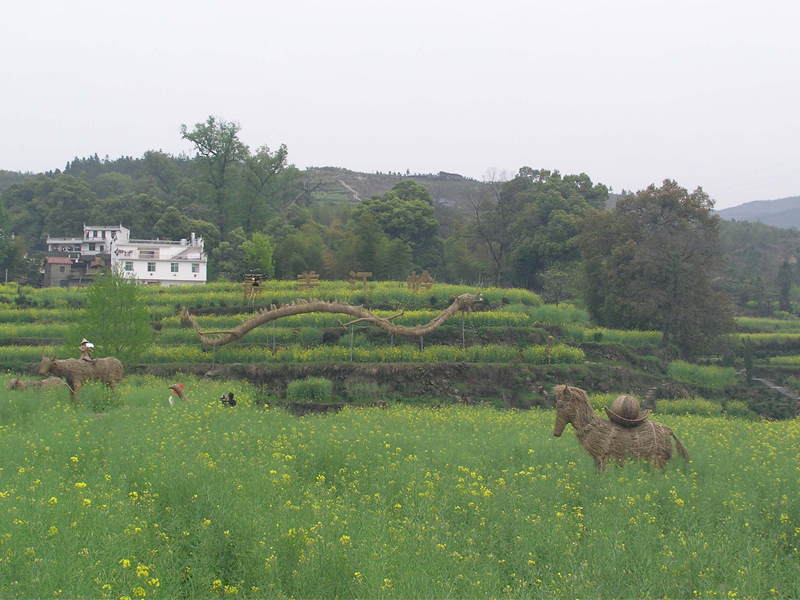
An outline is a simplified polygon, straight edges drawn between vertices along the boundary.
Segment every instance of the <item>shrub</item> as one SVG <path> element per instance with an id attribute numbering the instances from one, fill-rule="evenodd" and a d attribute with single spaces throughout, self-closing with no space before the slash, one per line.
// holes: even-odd
<path id="1" fill-rule="evenodd" d="M 729 401 L 724 404 L 724 412 L 730 416 L 743 417 L 748 417 L 752 414 L 749 409 L 746 403 L 741 401 Z"/>
<path id="2" fill-rule="evenodd" d="M 561 304 L 557 306 L 553 305 L 542 305 L 526 308 L 526 312 L 534 322 L 554 324 L 563 324 L 572 323 L 587 324 L 589 320 L 588 314 L 585 310 L 577 308 L 568 304 Z"/>
<path id="3" fill-rule="evenodd" d="M 87 406 L 93 413 L 103 413 L 118 407 L 122 406 L 122 396 L 119 390 L 115 391 L 106 385 L 99 383 L 91 382 L 81 388 L 81 402 Z"/>
<path id="4" fill-rule="evenodd" d="M 585 360 L 585 354 L 582 349 L 569 346 L 562 344 L 556 344 L 551 349 L 551 362 L 555 364 L 574 364 L 582 362 Z"/>
<path id="5" fill-rule="evenodd" d="M 315 377 L 311 377 L 301 380 L 297 380 L 290 382 L 287 386 L 287 399 L 299 402 L 329 402 L 332 397 L 332 383 L 329 379 Z"/>
<path id="6" fill-rule="evenodd" d="M 603 408 L 606 406 L 611 407 L 614 401 L 620 394 L 616 393 L 603 393 L 601 394 L 593 394 L 589 396 L 590 403 L 595 411 L 599 411 L 604 414 Z"/>
<path id="7" fill-rule="evenodd" d="M 352 402 L 370 402 L 379 400 L 386 396 L 386 390 L 376 382 L 348 382 L 345 386 L 345 391 L 348 399 Z"/>

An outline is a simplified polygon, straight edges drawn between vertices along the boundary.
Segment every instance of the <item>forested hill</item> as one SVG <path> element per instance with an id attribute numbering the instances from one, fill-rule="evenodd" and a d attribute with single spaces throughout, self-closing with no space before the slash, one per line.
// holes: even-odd
<path id="1" fill-rule="evenodd" d="M 425 186 L 433 198 L 436 205 L 467 211 L 478 201 L 483 190 L 492 185 L 457 174 L 444 172 L 423 174 L 406 172 L 364 173 L 336 167 L 308 168 L 302 173 L 307 185 L 312 189 L 311 195 L 314 200 L 325 202 L 356 202 L 375 195 L 381 195 L 392 189 L 396 184 L 405 179 L 411 179 Z"/>
<path id="2" fill-rule="evenodd" d="M 742 221 L 757 222 L 785 229 L 794 228 L 800 229 L 800 195 L 781 199 L 749 202 L 735 207 L 716 211 L 722 219 Z"/>
<path id="3" fill-rule="evenodd" d="M 286 147 L 250 149 L 238 140 L 238 124 L 211 118 L 181 132 L 198 149 L 194 156 L 148 151 L 141 157 L 101 158 L 97 155 L 72 160 L 60 169 L 38 174 L 0 171 L 0 232 L 11 231 L 15 236 L 0 236 L 0 265 L 12 280 L 39 284 L 47 235 L 76 235 L 84 224 L 124 223 L 136 238 L 182 239 L 192 233 L 203 237 L 209 257 L 209 280 L 240 280 L 242 273 L 259 272 L 278 279 L 293 279 L 297 274 L 314 270 L 326 279 L 345 279 L 351 271 L 371 271 L 374 280 L 402 280 L 412 271 L 428 270 L 439 281 L 525 287 L 544 294 L 554 301 L 580 299 L 585 250 L 581 248 L 584 228 L 604 207 L 609 213 L 593 231 L 600 251 L 613 247 L 623 224 L 610 212 L 625 192 L 613 195 L 605 185 L 585 175 L 521 167 L 519 172 L 478 181 L 457 173 L 359 172 L 339 167 L 296 168 L 290 163 Z M 712 276 L 715 286 L 724 289 L 743 308 L 755 301 L 767 312 L 786 285 L 788 270 L 793 270 L 789 288 L 800 279 L 800 241 L 794 231 L 769 226 L 768 215 L 800 209 L 800 196 L 719 211 L 724 220 L 720 231 L 721 269 Z M 705 206 L 703 197 L 692 198 L 678 185 L 631 194 L 643 203 L 661 202 L 659 194 L 677 194 L 688 205 Z M 202 152 L 208 143 L 222 148 L 215 155 Z M 779 217 L 781 227 L 793 224 L 785 214 Z M 736 212 L 751 206 L 755 213 Z"/>

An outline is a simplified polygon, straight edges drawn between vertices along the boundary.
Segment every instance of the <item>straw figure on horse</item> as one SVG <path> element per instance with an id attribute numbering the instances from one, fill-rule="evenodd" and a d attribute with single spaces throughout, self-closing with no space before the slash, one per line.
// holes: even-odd
<path id="1" fill-rule="evenodd" d="M 638 401 L 629 396 L 620 396 L 613 406 L 623 413 L 627 407 L 631 412 L 622 415 L 606 408 L 606 412 L 611 420 L 602 419 L 595 414 L 585 391 L 579 388 L 562 385 L 556 387 L 556 417 L 554 436 L 560 437 L 566 425 L 571 422 L 580 442 L 594 459 L 595 465 L 598 469 L 604 468 L 609 459 L 622 460 L 629 458 L 651 460 L 658 467 L 662 467 L 672 456 L 672 440 L 674 440 L 677 452 L 682 457 L 688 461 L 690 457 L 686 449 L 671 429 L 659 423 L 646 420 L 647 413 L 638 417 Z M 636 403 L 633 411 L 631 400 Z"/>
<path id="2" fill-rule="evenodd" d="M 88 380 L 98 380 L 110 386 L 113 392 L 116 388 L 116 384 L 121 381 L 123 374 L 123 368 L 121 363 L 117 358 L 111 357 L 87 360 L 73 358 L 65 359 L 57 359 L 55 352 L 52 358 L 46 357 L 42 351 L 39 374 L 43 376 L 50 373 L 65 379 L 70 389 L 73 402 L 78 402 L 82 382 Z"/>

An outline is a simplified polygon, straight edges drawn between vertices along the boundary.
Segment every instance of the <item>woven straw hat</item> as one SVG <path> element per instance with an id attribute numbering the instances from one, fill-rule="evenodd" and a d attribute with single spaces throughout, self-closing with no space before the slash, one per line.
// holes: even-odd
<path id="1" fill-rule="evenodd" d="M 613 403 L 611 408 L 603 407 L 610 421 L 616 424 L 627 427 L 634 427 L 644 422 L 651 411 L 647 410 L 642 413 L 637 399 L 628 395 L 620 395 Z"/>

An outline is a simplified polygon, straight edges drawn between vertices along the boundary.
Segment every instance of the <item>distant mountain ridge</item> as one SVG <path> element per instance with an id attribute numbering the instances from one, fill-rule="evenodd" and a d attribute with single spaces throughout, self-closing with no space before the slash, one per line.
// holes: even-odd
<path id="1" fill-rule="evenodd" d="M 715 211 L 722 219 L 730 220 L 756 222 L 784 229 L 796 228 L 800 230 L 800 195 L 781 199 L 749 202 L 735 207 Z"/>

